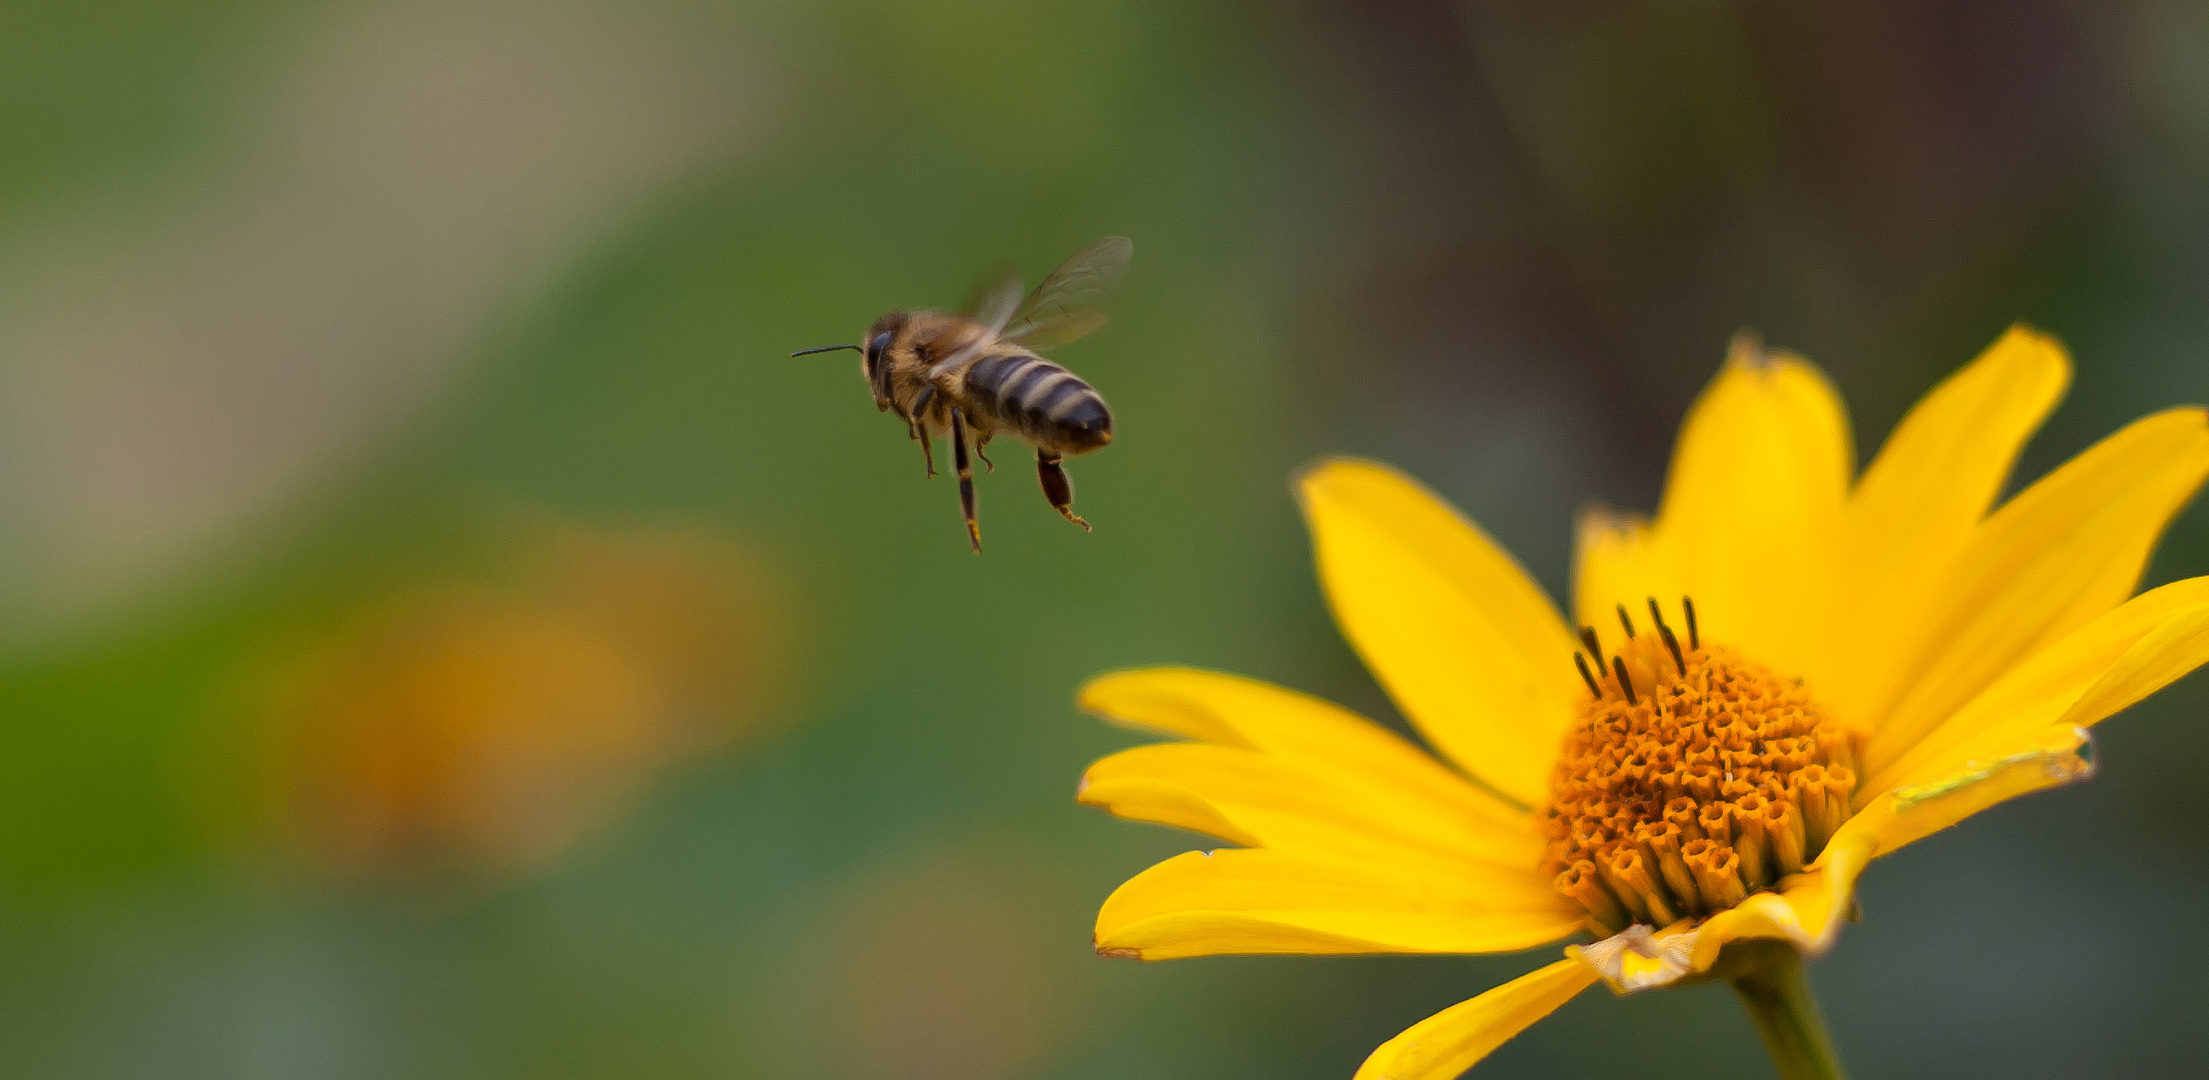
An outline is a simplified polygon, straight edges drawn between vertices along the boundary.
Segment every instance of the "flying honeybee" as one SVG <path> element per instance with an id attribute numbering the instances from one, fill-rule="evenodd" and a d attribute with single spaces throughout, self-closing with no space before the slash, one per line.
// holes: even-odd
<path id="1" fill-rule="evenodd" d="M 882 316 L 867 331 L 864 345 L 835 345 L 797 351 L 794 356 L 845 349 L 863 352 L 863 371 L 879 410 L 896 410 L 922 448 L 928 477 L 934 477 L 932 442 L 938 435 L 950 439 L 964 520 L 973 552 L 981 551 L 969 449 L 994 471 L 983 450 L 995 435 L 1006 434 L 1033 445 L 1042 492 L 1058 512 L 1087 531 L 1091 525 L 1072 511 L 1072 487 L 1061 460 L 1096 450 L 1112 440 L 1112 416 L 1105 402 L 1089 383 L 1035 351 L 1065 344 L 1096 330 L 1106 322 L 1099 307 L 1125 276 L 1133 248 L 1130 239 L 1107 237 L 1075 254 L 1023 298 L 1018 270 L 1004 269 L 986 278 L 963 314 L 898 310 Z"/>

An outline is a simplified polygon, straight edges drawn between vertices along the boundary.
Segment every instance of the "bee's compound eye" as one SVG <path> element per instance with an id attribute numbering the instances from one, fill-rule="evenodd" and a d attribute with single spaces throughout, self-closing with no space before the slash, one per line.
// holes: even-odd
<path id="1" fill-rule="evenodd" d="M 876 335 L 868 341 L 864 354 L 866 366 L 870 379 L 878 371 L 883 355 L 890 343 L 892 335 L 888 330 Z"/>

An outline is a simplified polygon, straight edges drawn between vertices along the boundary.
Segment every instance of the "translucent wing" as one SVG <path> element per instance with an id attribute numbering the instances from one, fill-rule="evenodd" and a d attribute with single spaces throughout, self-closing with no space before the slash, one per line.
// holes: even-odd
<path id="1" fill-rule="evenodd" d="M 1131 259 L 1133 242 L 1124 236 L 1107 237 L 1075 254 L 1037 286 L 1011 315 L 1000 336 L 1039 349 L 1070 342 L 1103 326 L 1106 319 L 1099 309 L 1124 279 Z"/>
<path id="2" fill-rule="evenodd" d="M 954 369 L 970 360 L 999 337 L 1018 307 L 1022 284 L 1017 268 L 1005 263 L 996 267 L 983 277 L 965 308 L 966 317 L 980 328 L 971 339 L 929 368 L 930 377 Z"/>
<path id="3" fill-rule="evenodd" d="M 1021 297 L 1022 281 L 1018 268 L 1008 263 L 1001 263 L 994 266 L 982 277 L 964 310 L 969 319 L 992 329 L 992 333 L 1000 333 L 1016 312 Z"/>

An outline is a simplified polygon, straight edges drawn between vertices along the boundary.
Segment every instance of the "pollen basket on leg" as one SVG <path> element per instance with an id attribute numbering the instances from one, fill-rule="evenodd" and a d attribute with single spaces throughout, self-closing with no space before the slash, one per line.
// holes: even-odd
<path id="1" fill-rule="evenodd" d="M 1597 655 L 1574 657 L 1590 693 L 1566 738 L 1540 820 L 1548 843 L 1541 871 L 1608 933 L 1638 922 L 1658 926 L 1723 910 L 1813 861 L 1847 816 L 1856 781 L 1853 734 L 1821 711 L 1800 679 L 1786 677 L 1723 645 L 1674 633 L 1652 600 L 1653 626 L 1636 631 L 1623 605 L 1618 612 L 1624 637 L 1605 644 L 1593 628 L 1583 628 L 1580 641 Z"/>

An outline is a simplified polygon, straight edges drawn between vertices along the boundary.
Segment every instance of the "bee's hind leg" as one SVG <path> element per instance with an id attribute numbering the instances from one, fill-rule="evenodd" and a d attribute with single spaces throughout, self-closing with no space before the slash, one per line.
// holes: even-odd
<path id="1" fill-rule="evenodd" d="M 985 434 L 978 437 L 973 448 L 976 456 L 982 461 L 989 472 L 994 472 L 994 464 L 983 451 L 991 436 Z"/>
<path id="2" fill-rule="evenodd" d="M 1091 525 L 1071 510 L 1073 493 L 1071 482 L 1061 465 L 1062 457 L 1055 455 L 1050 455 L 1039 449 L 1036 453 L 1038 475 L 1043 491 L 1055 510 L 1071 522 L 1080 526 L 1086 532 L 1091 530 Z"/>
<path id="3" fill-rule="evenodd" d="M 932 478 L 937 474 L 933 467 L 932 442 L 926 422 L 926 412 L 935 395 L 934 386 L 923 387 L 915 399 L 912 411 L 908 417 L 910 437 L 918 441 L 923 451 L 927 478 Z"/>
<path id="4" fill-rule="evenodd" d="M 967 431 L 963 413 L 956 405 L 949 409 L 950 436 L 954 452 L 954 463 L 959 482 L 959 491 L 963 516 L 973 553 L 981 553 L 975 495 L 968 452 Z"/>

